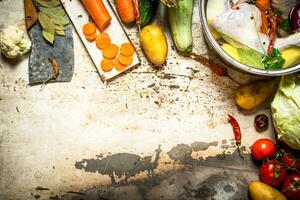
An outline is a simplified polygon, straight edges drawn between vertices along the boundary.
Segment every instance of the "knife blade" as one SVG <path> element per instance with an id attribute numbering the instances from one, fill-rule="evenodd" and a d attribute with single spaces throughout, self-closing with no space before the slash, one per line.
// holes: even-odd
<path id="1" fill-rule="evenodd" d="M 50 80 L 49 82 L 67 82 L 71 81 L 74 71 L 74 54 L 73 31 L 72 25 L 71 23 L 65 26 L 65 35 L 61 36 L 55 35 L 55 41 L 53 45 L 48 42 L 43 38 L 42 33 L 42 28 L 38 20 L 38 13 L 36 8 L 32 0 L 25 0 L 25 14 L 26 26 L 32 43 L 32 47 L 29 59 L 29 84 L 39 84 L 43 83 L 53 77 L 54 71 L 52 64 L 49 60 L 49 57 L 53 59 L 58 63 L 59 67 L 59 76 L 55 79 Z"/>

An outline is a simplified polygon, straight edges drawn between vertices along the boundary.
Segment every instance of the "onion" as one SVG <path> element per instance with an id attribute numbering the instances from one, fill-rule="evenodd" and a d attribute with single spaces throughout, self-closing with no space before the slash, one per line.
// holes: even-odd
<path id="1" fill-rule="evenodd" d="M 294 33 L 295 32 L 300 30 L 300 4 L 299 4 L 293 8 L 292 9 L 290 13 L 289 17 L 291 24 L 291 29 Z"/>

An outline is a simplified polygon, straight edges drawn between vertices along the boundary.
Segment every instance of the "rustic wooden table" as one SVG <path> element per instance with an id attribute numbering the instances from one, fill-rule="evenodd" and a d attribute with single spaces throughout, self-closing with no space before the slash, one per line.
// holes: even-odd
<path id="1" fill-rule="evenodd" d="M 43 90 L 38 86 L 28 87 L 28 56 L 17 62 L 11 62 L 1 58 L 0 65 L 0 199 L 131 199 L 223 199 L 247 199 L 247 184 L 250 180 L 257 179 L 257 169 L 248 154 L 250 145 L 258 138 L 274 136 L 273 129 L 259 134 L 254 130 L 253 123 L 254 116 L 259 113 L 270 115 L 268 107 L 249 113 L 240 112 L 234 102 L 234 92 L 239 85 L 229 79 L 215 76 L 211 71 L 197 62 L 177 55 L 166 24 L 165 29 L 170 47 L 167 64 L 159 69 L 153 69 L 143 56 L 141 66 L 104 85 L 77 35 L 74 32 L 75 58 L 75 72 L 72 82 L 49 84 Z M 23 0 L 1 0 L 0 5 L 0 28 L 12 24 L 25 28 L 24 21 Z M 226 118 L 229 113 L 233 115 L 239 120 L 243 134 L 243 144 L 244 159 L 239 158 L 235 149 L 232 130 Z M 193 26 L 194 42 L 194 51 L 206 55 L 210 54 L 203 40 L 196 2 L 194 12 Z M 256 77 L 246 75 L 230 70 L 230 75 L 243 84 Z M 138 48 L 140 42 L 135 28 L 128 30 L 130 37 Z"/>

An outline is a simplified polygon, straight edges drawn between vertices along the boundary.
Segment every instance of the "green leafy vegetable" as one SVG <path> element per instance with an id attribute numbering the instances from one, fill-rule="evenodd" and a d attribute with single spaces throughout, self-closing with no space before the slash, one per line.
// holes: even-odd
<path id="1" fill-rule="evenodd" d="M 275 47 L 270 55 L 265 55 L 265 57 L 263 59 L 263 63 L 266 69 L 270 70 L 281 69 L 283 66 L 285 62 L 285 60 L 282 56 L 281 52 L 277 49 Z"/>
<path id="2" fill-rule="evenodd" d="M 264 65 L 263 65 L 261 56 L 255 51 L 250 49 L 243 48 L 239 48 L 237 49 L 241 60 L 241 63 L 245 64 L 249 66 L 261 69 L 264 69 Z"/>
<path id="3" fill-rule="evenodd" d="M 288 144 L 292 148 L 300 150 L 300 73 L 296 74 L 293 74 L 282 77 L 279 87 L 279 89 L 271 105 L 272 109 L 274 123 L 278 131 L 278 138 Z"/>
<path id="4" fill-rule="evenodd" d="M 34 0 L 34 2 L 38 10 L 39 10 L 38 15 L 38 19 L 43 29 L 42 34 L 45 39 L 46 40 L 52 44 L 53 44 L 55 39 L 55 35 L 61 35 L 61 36 L 65 35 L 65 26 L 69 24 L 70 23 L 63 8 L 62 9 L 61 2 L 58 0 Z"/>

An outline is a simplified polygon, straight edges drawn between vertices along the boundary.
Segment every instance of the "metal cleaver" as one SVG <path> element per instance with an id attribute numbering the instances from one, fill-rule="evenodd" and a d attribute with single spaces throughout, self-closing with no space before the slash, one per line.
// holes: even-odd
<path id="1" fill-rule="evenodd" d="M 73 35 L 72 31 L 73 29 L 71 23 L 66 26 L 65 32 L 65 36 L 59 36 L 55 35 L 55 40 L 53 45 L 48 42 L 43 38 L 42 33 L 42 29 L 38 21 L 36 8 L 32 0 L 25 0 L 25 8 L 26 26 L 32 43 L 32 47 L 31 52 L 29 59 L 29 84 L 39 84 L 43 83 L 53 76 L 54 73 L 52 64 L 49 60 L 49 58 L 54 58 L 59 66 L 59 76 L 55 80 L 51 80 L 51 82 L 67 82 L 71 81 L 74 71 L 74 50 Z"/>

